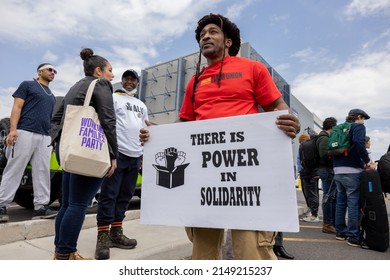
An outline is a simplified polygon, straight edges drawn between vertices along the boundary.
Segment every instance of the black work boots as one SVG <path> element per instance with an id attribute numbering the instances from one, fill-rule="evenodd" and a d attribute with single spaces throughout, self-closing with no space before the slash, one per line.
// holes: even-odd
<path id="1" fill-rule="evenodd" d="M 109 232 L 107 231 L 101 231 L 103 232 L 98 232 L 97 238 L 97 242 L 95 252 L 95 259 L 99 260 L 103 260 L 111 258 L 110 257 L 110 252 L 111 242 L 109 236 Z"/>
<path id="2" fill-rule="evenodd" d="M 111 227 L 110 232 L 106 231 L 98 232 L 96 248 L 95 253 L 95 259 L 100 260 L 110 259 L 110 248 L 115 247 L 123 249 L 132 249 L 137 246 L 137 241 L 134 239 L 130 239 L 123 234 L 123 227 Z"/>
<path id="3" fill-rule="evenodd" d="M 135 246 L 136 248 L 137 243 L 136 239 L 130 239 L 123 234 L 123 228 L 121 227 L 111 227 L 110 234 L 109 236 L 112 244 L 112 247 L 115 247 L 123 249 L 133 249 Z"/>

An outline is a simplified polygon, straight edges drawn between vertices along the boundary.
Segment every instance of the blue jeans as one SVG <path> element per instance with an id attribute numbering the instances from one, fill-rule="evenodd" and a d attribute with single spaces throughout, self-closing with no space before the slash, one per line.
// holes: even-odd
<path id="1" fill-rule="evenodd" d="M 102 226 L 109 225 L 113 222 L 122 222 L 125 217 L 125 212 L 127 211 L 129 203 L 134 193 L 141 163 L 141 157 L 136 158 L 127 156 L 123 154 L 119 153 L 117 160 L 117 167 L 113 175 L 104 179 L 99 196 L 97 217 L 97 225 Z"/>
<path id="2" fill-rule="evenodd" d="M 347 236 L 357 241 L 361 240 L 360 239 L 360 214 L 359 210 L 360 204 L 360 183 L 361 173 L 356 173 L 352 174 L 335 174 L 334 177 L 337 187 L 336 212 L 335 226 L 337 233 Z M 346 222 L 346 218 L 347 208 L 348 210 L 347 225 Z"/>
<path id="3" fill-rule="evenodd" d="M 65 254 L 77 251 L 77 243 L 82 226 L 85 218 L 86 210 L 90 202 L 99 189 L 103 180 L 102 178 L 89 177 L 70 173 L 63 171 L 62 176 L 62 194 L 61 207 L 57 215 L 55 223 L 55 238 L 54 242 L 57 253 Z"/>
<path id="4" fill-rule="evenodd" d="M 319 176 L 322 182 L 323 196 L 322 204 L 323 216 L 323 221 L 325 224 L 329 224 L 334 225 L 335 223 L 336 199 L 336 197 L 332 195 L 334 194 L 329 193 L 334 175 L 332 169 L 324 168 L 319 168 L 318 173 Z M 333 184 L 332 189 L 332 190 L 336 188 L 335 184 L 334 186 Z"/>
<path id="5" fill-rule="evenodd" d="M 77 251 L 77 243 L 79 236 L 85 217 L 87 207 L 99 189 L 104 178 L 89 177 L 70 173 L 62 170 L 62 190 L 61 207 L 56 217 L 55 226 L 55 240 L 54 238 L 55 252 L 63 254 L 72 253 Z M 60 164 L 59 146 L 57 142 L 56 151 L 57 162 Z"/>

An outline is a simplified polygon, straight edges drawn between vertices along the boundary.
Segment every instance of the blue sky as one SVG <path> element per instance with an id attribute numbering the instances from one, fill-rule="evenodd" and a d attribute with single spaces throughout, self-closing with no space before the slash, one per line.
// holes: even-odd
<path id="1" fill-rule="evenodd" d="M 292 92 L 307 108 L 323 119 L 334 115 L 341 123 L 351 108 L 363 108 L 372 118 L 366 122 L 367 133 L 372 139 L 372 156 L 374 160 L 386 152 L 390 142 L 390 112 L 389 108 L 390 74 L 390 0 L 243 0 L 239 1 L 225 0 L 116 0 L 112 1 L 96 0 L 92 1 L 2 0 L 0 14 L 0 58 L 2 69 L 0 84 L 0 118 L 9 116 L 13 100 L 12 94 L 21 82 L 35 77 L 37 66 L 42 62 L 52 62 L 60 72 L 50 86 L 55 95 L 64 95 L 72 84 L 83 77 L 82 62 L 78 55 L 82 47 L 90 47 L 110 61 L 116 76 L 113 82 L 117 82 L 125 69 L 133 68 L 139 71 L 146 67 L 197 51 L 198 47 L 194 38 L 194 29 L 199 18 L 211 12 L 224 14 L 237 24 L 241 31 L 241 38 L 250 43 L 285 79 L 291 86 Z"/>

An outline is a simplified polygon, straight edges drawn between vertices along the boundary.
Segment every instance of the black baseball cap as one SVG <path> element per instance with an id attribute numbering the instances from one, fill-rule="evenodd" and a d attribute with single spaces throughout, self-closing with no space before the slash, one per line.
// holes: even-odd
<path id="1" fill-rule="evenodd" d="M 136 71 L 132 69 L 129 69 L 125 71 L 122 75 L 122 80 L 125 77 L 130 76 L 130 75 L 137 79 L 138 83 L 139 81 L 139 77 Z"/>
<path id="2" fill-rule="evenodd" d="M 360 109 L 352 109 L 349 111 L 349 115 L 362 115 L 366 120 L 370 119 L 370 116 L 364 111 Z"/>

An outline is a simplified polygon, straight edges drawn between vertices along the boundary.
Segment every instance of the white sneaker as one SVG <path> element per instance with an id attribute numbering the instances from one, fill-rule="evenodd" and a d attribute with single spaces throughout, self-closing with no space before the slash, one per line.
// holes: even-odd
<path id="1" fill-rule="evenodd" d="M 313 216 L 311 214 L 311 212 L 309 209 L 308 212 L 304 213 L 303 215 L 305 218 Z"/>
<path id="2" fill-rule="evenodd" d="M 317 216 L 308 216 L 310 217 L 305 217 L 304 216 L 303 221 L 308 222 L 317 223 L 315 222 L 320 222 L 319 217 Z"/>

